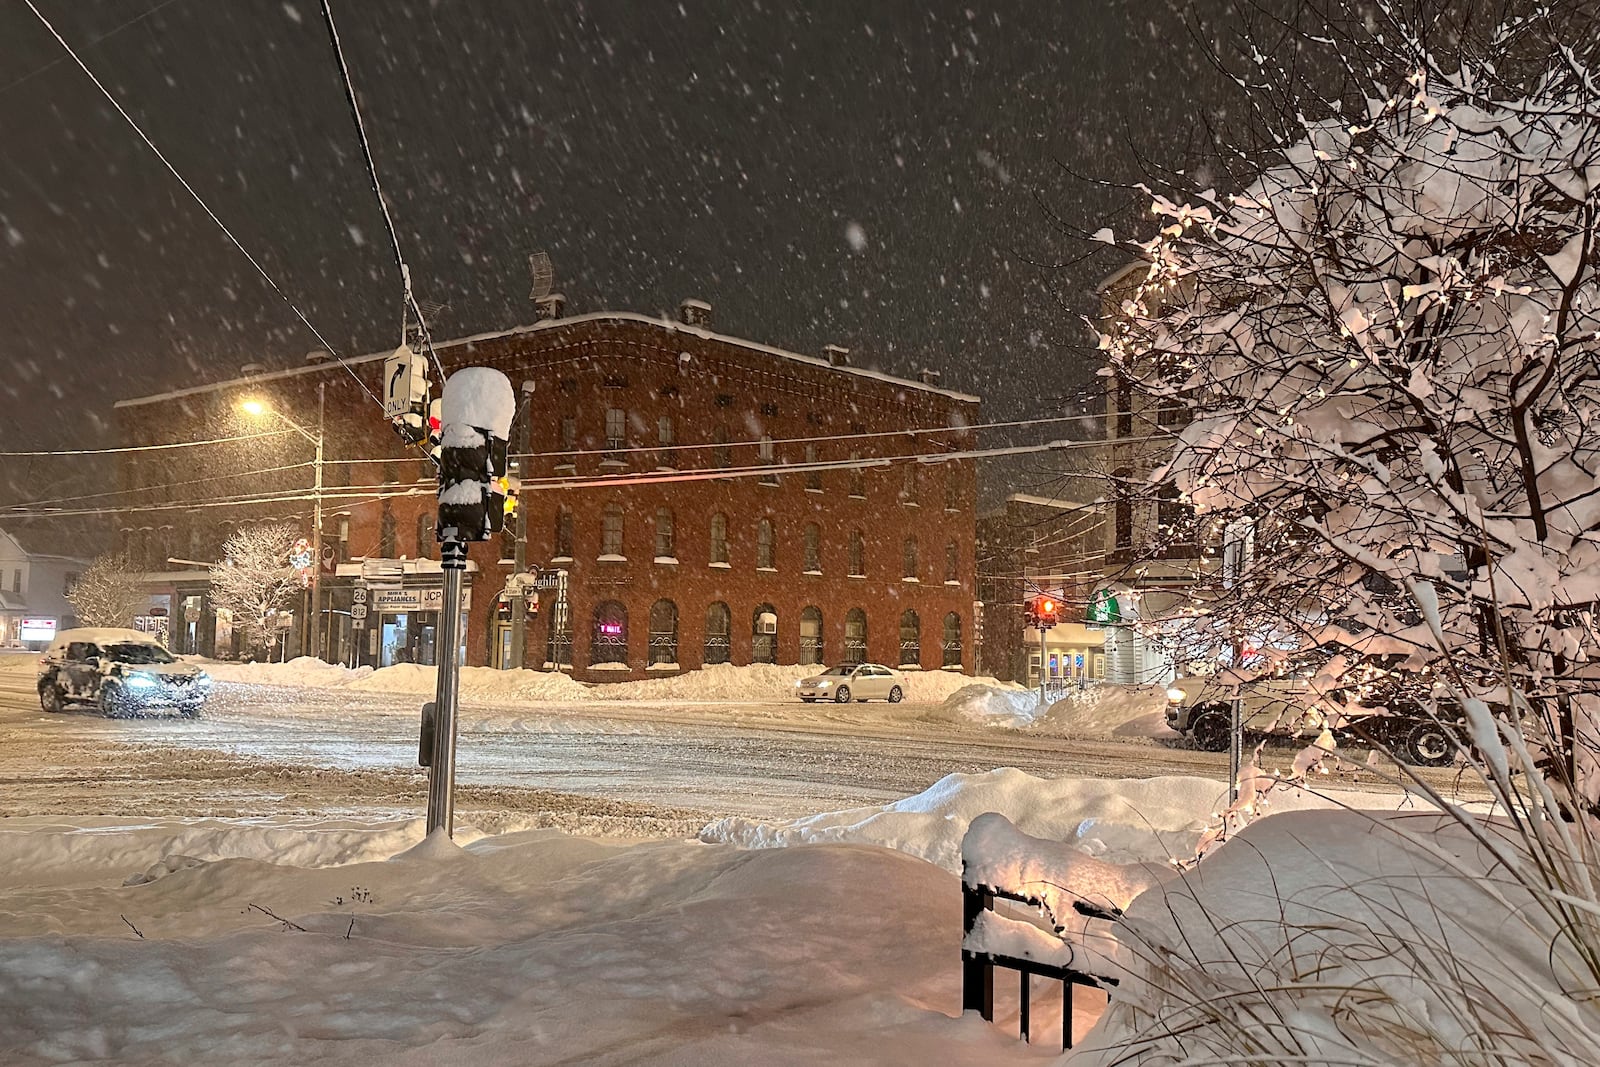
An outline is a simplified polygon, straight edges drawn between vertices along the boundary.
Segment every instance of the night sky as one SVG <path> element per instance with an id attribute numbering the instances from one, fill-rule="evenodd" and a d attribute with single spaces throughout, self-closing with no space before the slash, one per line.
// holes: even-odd
<path id="1" fill-rule="evenodd" d="M 982 394 L 989 419 L 1058 413 L 1060 397 L 1093 379 L 1080 317 L 1092 309 L 1092 284 L 1122 261 L 1111 248 L 1091 255 L 1051 217 L 1091 230 L 1126 220 L 1133 198 L 1094 187 L 1069 172 L 1125 179 L 1137 173 L 1135 151 L 1175 167 L 1203 158 L 1204 121 L 1226 121 L 1230 98 L 1185 24 L 1210 18 L 1209 6 L 1156 3 L 672 3 L 334 2 L 334 10 L 419 298 L 450 305 L 433 327 L 440 338 L 529 322 L 527 253 L 548 250 L 570 310 L 668 311 L 690 295 L 713 303 L 716 329 L 805 352 L 844 343 L 864 362 L 901 375 L 937 367 L 949 386 Z M 236 375 L 241 364 L 296 365 L 318 345 L 71 62 L 20 0 L 7 0 L 0 12 L 0 282 L 6 348 L 0 449 L 103 445 L 112 400 Z M 66 38 L 343 355 L 396 345 L 401 289 L 316 0 L 234 3 L 187 0 L 35 0 Z"/>

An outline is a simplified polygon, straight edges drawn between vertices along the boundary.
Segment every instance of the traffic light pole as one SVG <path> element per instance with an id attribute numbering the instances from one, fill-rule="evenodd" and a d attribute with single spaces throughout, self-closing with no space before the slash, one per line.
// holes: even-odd
<path id="1" fill-rule="evenodd" d="M 458 692 L 458 659 L 461 640 L 461 586 L 466 564 L 466 546 L 453 529 L 444 532 L 441 542 L 441 565 L 443 576 L 443 608 L 440 621 L 440 651 L 438 659 L 433 746 L 429 769 L 429 786 L 426 829 L 429 834 L 440 828 L 453 838 L 453 804 Z"/>
<path id="2" fill-rule="evenodd" d="M 1040 652 L 1040 697 L 1039 701 L 1041 709 L 1046 706 L 1046 673 L 1047 665 L 1046 642 L 1046 628 L 1041 624 L 1038 628 L 1039 632 Z"/>

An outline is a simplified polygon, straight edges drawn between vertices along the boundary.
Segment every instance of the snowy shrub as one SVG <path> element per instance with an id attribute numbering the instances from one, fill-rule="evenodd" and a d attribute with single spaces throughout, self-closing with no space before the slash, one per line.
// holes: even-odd
<path id="1" fill-rule="evenodd" d="M 131 627 L 134 616 L 143 614 L 149 600 L 142 574 L 123 554 L 109 554 L 98 558 L 84 571 L 66 594 L 66 599 L 73 605 L 81 625 L 92 627 Z"/>
<path id="2" fill-rule="evenodd" d="M 240 529 L 224 544 L 224 559 L 211 567 L 211 595 L 215 606 L 234 612 L 235 624 L 244 631 L 251 647 L 259 650 L 266 646 L 272 616 L 303 588 L 302 576 L 290 561 L 291 550 L 300 534 L 292 524 L 269 524 Z"/>
<path id="3" fill-rule="evenodd" d="M 1273 924 L 1236 930 L 1214 894 L 1164 900 L 1168 920 L 1131 925 L 1145 953 L 1144 990 L 1132 998 L 1125 1044 L 1105 1062 L 1600 1063 L 1600 894 L 1594 882 L 1600 795 L 1600 316 L 1600 76 L 1589 66 L 1596 35 L 1571 31 L 1545 10 L 1481 36 L 1409 22 L 1378 4 L 1296 43 L 1331 59 L 1355 91 L 1320 99 L 1278 68 L 1266 44 L 1247 46 L 1251 106 L 1282 125 L 1277 147 L 1251 157 L 1251 177 L 1234 193 L 1150 194 L 1159 235 L 1133 247 L 1150 265 L 1099 337 L 1111 373 L 1188 416 L 1149 492 L 1192 504 L 1199 541 L 1234 540 L 1236 551 L 1197 591 L 1181 659 L 1226 660 L 1247 645 L 1281 655 L 1338 641 L 1354 651 L 1318 662 L 1307 697 L 1332 725 L 1355 704 L 1432 715 L 1447 725 L 1498 803 L 1494 821 L 1463 813 L 1410 771 L 1411 785 L 1447 813 L 1426 833 L 1370 826 L 1366 860 L 1333 869 L 1327 901 L 1315 910 L 1270 878 L 1248 890 L 1278 907 Z M 1528 951 L 1513 973 L 1535 992 L 1513 1003 L 1490 974 L 1507 943 Z M 1376 849 L 1426 867 L 1399 879 L 1371 869 Z M 1472 884 L 1481 897 L 1469 907 L 1429 895 L 1454 879 Z M 1300 777 L 1334 748 L 1328 732 L 1294 767 Z M 1229 845 L 1191 872 L 1202 883 Z M 1448 55 L 1429 47 L 1430 34 L 1450 42 Z"/>

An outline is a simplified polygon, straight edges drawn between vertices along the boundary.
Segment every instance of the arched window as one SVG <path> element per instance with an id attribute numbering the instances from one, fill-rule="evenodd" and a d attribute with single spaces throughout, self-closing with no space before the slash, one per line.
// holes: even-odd
<path id="1" fill-rule="evenodd" d="M 777 615 L 771 604 L 760 604 L 753 613 L 752 622 L 752 663 L 776 663 L 777 629 Z"/>
<path id="2" fill-rule="evenodd" d="M 864 577 L 866 573 L 865 564 L 865 545 L 864 536 L 860 530 L 852 530 L 849 536 L 848 549 L 848 572 L 850 576 L 859 577 Z"/>
<path id="3" fill-rule="evenodd" d="M 815 665 L 824 663 L 823 617 L 821 610 L 815 606 L 808 606 L 802 610 L 800 618 L 799 664 L 804 665 Z"/>
<path id="4" fill-rule="evenodd" d="M 723 469 L 731 467 L 732 463 L 729 442 L 729 432 L 726 426 L 719 426 L 715 429 L 713 438 L 714 446 L 712 452 L 713 466 Z"/>
<path id="5" fill-rule="evenodd" d="M 955 469 L 946 463 L 945 482 L 945 491 L 944 510 L 949 511 L 959 511 L 961 500 L 961 485 Z"/>
<path id="6" fill-rule="evenodd" d="M 624 513 L 620 505 L 614 503 L 606 505 L 603 514 L 601 557 L 619 557 L 623 555 L 624 543 Z"/>
<path id="7" fill-rule="evenodd" d="M 919 505 L 919 495 L 920 470 L 918 462 L 912 461 L 905 464 L 903 468 L 903 478 L 900 499 L 901 503 L 907 505 Z"/>
<path id="8" fill-rule="evenodd" d="M 944 579 L 947 584 L 958 584 L 960 575 L 960 551 L 959 544 L 953 540 L 946 545 L 945 560 L 945 572 Z"/>
<path id="9" fill-rule="evenodd" d="M 773 524 L 770 519 L 764 518 L 758 521 L 757 540 L 757 569 L 773 569 L 775 565 L 774 530 Z"/>
<path id="10" fill-rule="evenodd" d="M 822 472 L 820 468 L 815 468 L 807 470 L 805 487 L 807 491 L 822 492 Z M 814 465 L 818 463 L 818 450 L 815 444 L 806 444 L 804 452 L 804 462 L 808 465 Z"/>
<path id="11" fill-rule="evenodd" d="M 573 537 L 574 519 L 572 511 L 564 506 L 556 511 L 553 541 L 553 559 L 570 560 L 573 556 Z"/>
<path id="12" fill-rule="evenodd" d="M 921 661 L 920 636 L 920 618 L 914 610 L 907 610 L 902 615 L 900 621 L 900 654 L 899 663 L 904 666 L 919 666 Z"/>
<path id="13" fill-rule="evenodd" d="M 727 535 L 727 517 L 721 512 L 712 515 L 710 521 L 710 549 L 709 562 L 715 566 L 727 566 L 729 561 Z"/>
<path id="14" fill-rule="evenodd" d="M 867 640 L 868 634 L 866 613 L 861 609 L 855 608 L 847 613 L 845 623 L 844 657 L 843 662 L 850 665 L 859 664 L 866 661 L 867 653 Z"/>
<path id="15" fill-rule="evenodd" d="M 728 663 L 730 659 L 731 612 L 727 605 L 721 602 L 714 602 L 707 608 L 705 624 L 705 638 L 703 660 L 705 664 L 715 664 Z"/>
<path id="16" fill-rule="evenodd" d="M 655 602 L 651 609 L 649 637 L 649 665 L 677 664 L 678 627 L 678 609 L 672 600 L 662 599 Z"/>
<path id="17" fill-rule="evenodd" d="M 628 664 L 628 632 L 626 607 L 618 601 L 608 600 L 598 603 L 594 609 L 589 661 L 591 665 L 610 664 Z"/>
<path id="18" fill-rule="evenodd" d="M 655 521 L 655 556 L 659 559 L 671 559 L 675 557 L 675 518 L 672 509 L 668 507 L 662 507 L 657 510 Z"/>
<path id="19" fill-rule="evenodd" d="M 804 549 L 804 570 L 808 573 L 821 573 L 820 548 L 820 527 L 815 523 L 809 523 L 804 529 L 803 541 Z"/>
<path id="20" fill-rule="evenodd" d="M 951 612 L 944 616 L 942 646 L 942 666 L 958 668 L 962 666 L 962 636 L 961 617 L 955 612 Z"/>
<path id="21" fill-rule="evenodd" d="M 919 568 L 918 549 L 918 542 L 915 536 L 907 537 L 903 544 L 903 578 L 917 580 Z"/>
<path id="22" fill-rule="evenodd" d="M 856 498 L 865 498 L 865 482 L 863 468 L 853 465 L 861 459 L 859 453 L 851 452 L 850 459 L 852 465 L 849 469 L 849 496 Z"/>

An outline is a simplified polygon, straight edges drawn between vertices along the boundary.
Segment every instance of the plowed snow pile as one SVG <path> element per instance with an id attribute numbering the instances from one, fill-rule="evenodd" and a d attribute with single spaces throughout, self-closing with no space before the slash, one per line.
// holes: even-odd
<path id="1" fill-rule="evenodd" d="M 655 701 L 768 701 L 792 699 L 794 682 L 824 669 L 817 666 L 758 664 L 737 666 L 722 663 L 677 675 L 591 686 L 558 672 L 462 667 L 461 692 L 481 702 L 558 703 L 650 700 Z M 284 663 L 239 663 L 197 660 L 215 679 L 225 682 L 317 688 L 348 688 L 355 691 L 432 696 L 436 687 L 436 668 L 405 663 L 375 670 L 370 667 L 349 668 L 302 656 Z M 909 671 L 904 673 L 905 700 L 917 703 L 938 703 L 965 686 L 977 683 L 1000 687 L 1010 685 L 988 678 L 975 678 L 948 671 Z"/>
<path id="2" fill-rule="evenodd" d="M 1010 684 L 964 678 L 965 684 L 923 715 L 925 719 L 1040 731 L 1064 736 L 1089 738 L 1177 736 L 1165 725 L 1165 688 L 1157 686 L 1126 687 L 1108 684 L 1093 685 L 1083 690 L 1072 690 L 1041 712 L 1037 691 Z"/>

